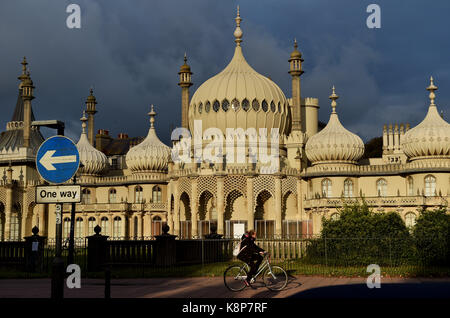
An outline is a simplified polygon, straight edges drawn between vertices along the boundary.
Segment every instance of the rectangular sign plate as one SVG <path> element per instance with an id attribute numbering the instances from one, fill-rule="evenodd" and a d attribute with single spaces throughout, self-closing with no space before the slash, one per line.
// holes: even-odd
<path id="1" fill-rule="evenodd" d="M 77 185 L 59 185 L 55 186 L 36 186 L 36 203 L 77 203 L 81 202 L 81 186 Z"/>

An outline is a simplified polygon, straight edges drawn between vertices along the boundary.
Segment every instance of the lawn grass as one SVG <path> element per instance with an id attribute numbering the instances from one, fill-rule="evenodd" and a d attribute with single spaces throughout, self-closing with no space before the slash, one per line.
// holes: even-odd
<path id="1" fill-rule="evenodd" d="M 146 278 L 169 277 L 222 277 L 225 270 L 228 266 L 235 264 L 242 264 L 239 262 L 222 262 L 200 265 L 189 265 L 157 268 L 137 265 L 133 266 L 115 266 L 111 267 L 111 278 L 115 279 L 120 278 Z M 366 271 L 367 266 L 329 266 L 305 263 L 302 259 L 284 262 L 272 263 L 274 265 L 280 265 L 291 275 L 323 276 L 328 277 L 366 277 L 371 274 Z M 381 273 L 382 277 L 450 277 L 450 267 L 429 267 L 413 265 L 401 265 L 396 267 L 385 266 L 381 266 Z M 28 273 L 15 269 L 0 268 L 0 279 L 11 278 L 40 278 L 51 277 L 51 273 Z M 96 272 L 82 273 L 82 278 L 104 278 L 104 271 Z"/>

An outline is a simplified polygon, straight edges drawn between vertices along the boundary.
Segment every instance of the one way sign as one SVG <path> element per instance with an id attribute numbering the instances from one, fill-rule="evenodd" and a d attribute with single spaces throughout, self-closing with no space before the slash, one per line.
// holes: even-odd
<path id="1" fill-rule="evenodd" d="M 79 153 L 77 147 L 69 138 L 62 136 L 53 136 L 44 141 L 41 145 L 37 153 L 36 162 L 37 169 L 42 178 L 51 183 L 58 184 L 63 183 L 71 179 L 77 171 L 79 167 Z"/>

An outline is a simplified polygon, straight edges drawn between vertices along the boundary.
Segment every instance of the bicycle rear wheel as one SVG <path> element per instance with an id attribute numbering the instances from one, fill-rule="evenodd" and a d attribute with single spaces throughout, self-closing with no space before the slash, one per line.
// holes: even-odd
<path id="1" fill-rule="evenodd" d="M 224 275 L 224 283 L 227 288 L 232 291 L 239 291 L 243 290 L 246 286 L 244 281 L 247 277 L 247 271 L 244 266 L 232 265 L 225 270 Z"/>
<path id="2" fill-rule="evenodd" d="M 269 290 L 275 291 L 279 291 L 286 287 L 286 286 L 288 282 L 288 276 L 285 270 L 282 268 L 278 266 L 271 266 L 271 272 L 268 268 L 265 272 L 264 271 L 263 278 L 264 283 Z"/>

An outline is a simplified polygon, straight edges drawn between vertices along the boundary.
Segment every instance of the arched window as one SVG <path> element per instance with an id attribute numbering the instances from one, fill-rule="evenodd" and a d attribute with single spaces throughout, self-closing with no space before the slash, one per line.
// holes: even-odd
<path id="1" fill-rule="evenodd" d="M 162 191 L 160 187 L 158 186 L 154 186 L 152 192 L 152 202 L 155 203 L 161 203 L 162 201 Z"/>
<path id="2" fill-rule="evenodd" d="M 416 223 L 416 215 L 414 213 L 410 212 L 405 215 L 405 224 L 410 230 Z"/>
<path id="3" fill-rule="evenodd" d="M 407 180 L 407 186 L 408 196 L 414 196 L 414 182 L 412 177 L 408 177 Z"/>
<path id="4" fill-rule="evenodd" d="M 101 220 L 101 233 L 104 235 L 109 235 L 109 219 L 106 217 L 102 217 Z"/>
<path id="5" fill-rule="evenodd" d="M 2 203 L 0 203 L 0 241 L 4 240 L 3 239 L 4 227 L 5 222 L 4 215 L 4 207 Z"/>
<path id="6" fill-rule="evenodd" d="M 79 216 L 76 220 L 75 229 L 75 237 L 79 238 L 83 237 L 83 219 L 80 217 Z"/>
<path id="7" fill-rule="evenodd" d="M 213 110 L 216 112 L 218 112 L 220 108 L 220 105 L 218 101 L 216 99 L 213 104 Z M 226 111 L 225 108 L 224 111 Z"/>
<path id="8" fill-rule="evenodd" d="M 270 105 L 271 111 L 274 112 L 276 111 L 276 107 L 274 102 L 272 101 Z"/>
<path id="9" fill-rule="evenodd" d="M 142 203 L 143 199 L 143 190 L 141 186 L 137 186 L 135 189 L 135 203 Z"/>
<path id="10" fill-rule="evenodd" d="M 20 216 L 19 212 L 15 211 L 11 214 L 10 219 L 10 240 L 16 241 L 20 239 Z"/>
<path id="11" fill-rule="evenodd" d="M 434 176 L 430 175 L 429 175 L 425 177 L 425 196 L 435 196 L 436 194 L 436 179 Z"/>
<path id="12" fill-rule="evenodd" d="M 201 102 L 198 107 L 198 111 L 200 115 L 201 114 L 203 109 L 203 105 Z"/>
<path id="13" fill-rule="evenodd" d="M 330 198 L 332 195 L 332 184 L 330 179 L 326 179 L 322 180 L 322 196 L 326 198 Z"/>
<path id="14" fill-rule="evenodd" d="M 225 98 L 222 102 L 222 108 L 224 112 L 228 111 L 228 110 L 230 107 L 230 101 L 229 103 L 228 99 Z M 231 103 L 234 103 L 234 99 L 233 102 Z M 233 104 L 232 105 L 233 107 Z"/>
<path id="15" fill-rule="evenodd" d="M 245 98 L 242 102 L 242 108 L 244 111 L 248 111 L 250 107 L 250 104 L 248 100 L 246 99 Z"/>
<path id="16" fill-rule="evenodd" d="M 211 207 L 210 212 L 210 220 L 217 220 L 217 212 L 216 207 L 212 206 L 214 207 Z"/>
<path id="17" fill-rule="evenodd" d="M 206 113 L 209 113 L 210 109 L 211 105 L 210 107 L 210 103 L 208 100 L 207 103 L 205 105 L 205 109 Z"/>
<path id="18" fill-rule="evenodd" d="M 267 101 L 265 100 L 262 101 L 262 106 L 261 106 L 263 111 L 266 112 L 267 112 L 269 107 Z"/>
<path id="19" fill-rule="evenodd" d="M 118 202 L 116 200 L 116 196 L 117 192 L 116 189 L 110 189 L 109 192 L 109 203 L 114 203 Z"/>
<path id="20" fill-rule="evenodd" d="M 89 236 L 94 234 L 94 228 L 96 225 L 96 221 L 95 217 L 89 217 L 88 222 L 88 234 Z"/>
<path id="21" fill-rule="evenodd" d="M 259 100 L 254 99 L 252 102 L 252 107 L 254 111 L 258 111 L 260 107 L 260 105 L 258 101 Z"/>
<path id="22" fill-rule="evenodd" d="M 63 236 L 64 238 L 68 238 L 70 235 L 70 219 L 71 218 L 67 217 L 65 219 L 64 217 L 63 224 Z"/>
<path id="23" fill-rule="evenodd" d="M 344 182 L 344 197 L 348 198 L 353 197 L 353 181 L 350 179 L 346 179 Z"/>
<path id="24" fill-rule="evenodd" d="M 376 184 L 377 186 L 377 190 L 378 196 L 387 196 L 387 181 L 384 179 L 379 179 Z"/>
<path id="25" fill-rule="evenodd" d="M 115 239 L 120 238 L 122 234 L 121 231 L 122 220 L 121 219 L 119 216 L 116 216 L 113 221 L 113 235 Z"/>
<path id="26" fill-rule="evenodd" d="M 333 213 L 330 217 L 330 219 L 334 221 L 338 220 L 340 216 L 339 213 Z"/>
<path id="27" fill-rule="evenodd" d="M 90 204 L 91 202 L 91 191 L 88 189 L 83 189 L 82 192 L 82 203 L 85 204 Z"/>

